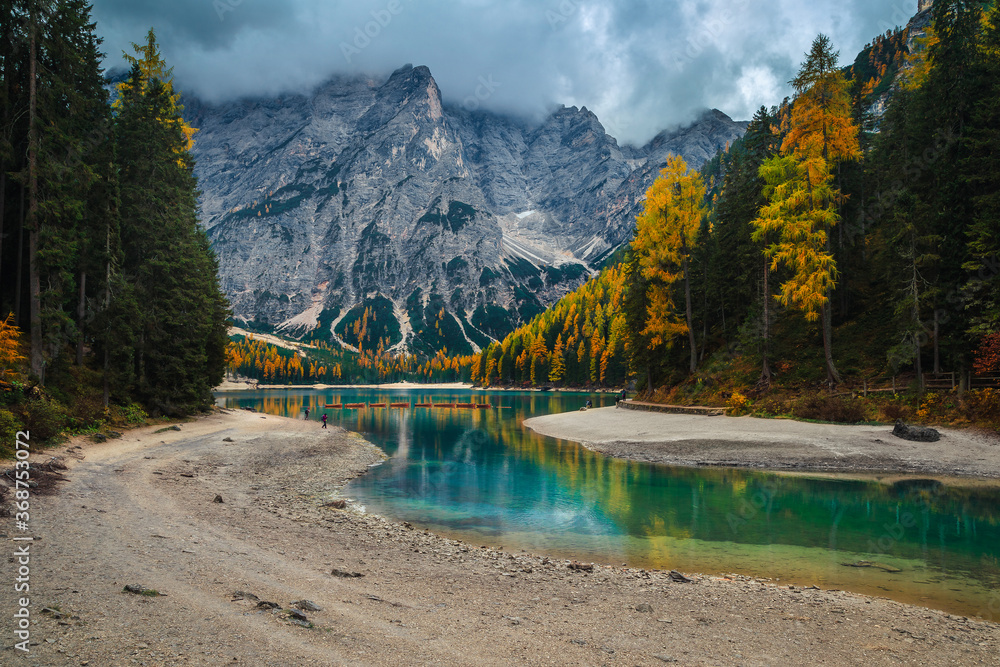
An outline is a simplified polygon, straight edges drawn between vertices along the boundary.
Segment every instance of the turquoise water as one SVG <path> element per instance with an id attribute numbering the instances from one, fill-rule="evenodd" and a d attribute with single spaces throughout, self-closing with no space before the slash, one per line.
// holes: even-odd
<path id="1" fill-rule="evenodd" d="M 1000 621 L 1000 483 L 903 477 L 795 476 L 737 469 L 672 467 L 613 460 L 572 443 L 539 436 L 520 426 L 526 417 L 580 409 L 589 398 L 596 407 L 615 404 L 612 395 L 526 392 L 497 392 L 358 389 L 354 390 L 270 390 L 219 394 L 218 403 L 228 407 L 252 407 L 271 414 L 302 417 L 304 405 L 311 405 L 311 421 L 326 411 L 332 423 L 360 433 L 383 449 L 391 459 L 351 483 L 343 493 L 371 511 L 471 542 L 582 560 L 715 574 L 736 573 L 770 577 L 788 583 L 863 592 Z M 492 403 L 493 409 L 408 408 L 322 409 L 325 403 Z M 860 560 L 876 564 L 867 568 L 845 566 Z"/>

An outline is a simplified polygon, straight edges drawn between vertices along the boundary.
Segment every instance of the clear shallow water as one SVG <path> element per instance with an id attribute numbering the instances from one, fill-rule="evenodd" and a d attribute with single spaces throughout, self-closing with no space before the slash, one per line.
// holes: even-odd
<path id="1" fill-rule="evenodd" d="M 358 389 L 354 390 L 269 390 L 219 394 L 218 404 L 228 407 L 253 407 L 265 413 L 302 417 L 302 407 L 311 405 L 311 421 L 326 411 L 332 423 L 361 433 L 392 458 L 351 483 L 344 493 L 371 511 L 471 542 L 590 561 L 711 573 L 736 573 L 772 577 L 790 583 L 863 592 L 1000 621 L 1000 483 L 946 482 L 910 477 L 859 479 L 847 476 L 791 476 L 749 470 L 681 468 L 613 460 L 572 443 L 539 436 L 519 425 L 527 417 L 579 409 L 589 398 L 596 407 L 615 403 L 612 395 L 523 392 L 496 392 Z M 497 409 L 480 410 L 409 408 L 323 409 L 324 403 L 491 402 Z M 861 560 L 876 563 L 876 567 L 846 567 Z"/>

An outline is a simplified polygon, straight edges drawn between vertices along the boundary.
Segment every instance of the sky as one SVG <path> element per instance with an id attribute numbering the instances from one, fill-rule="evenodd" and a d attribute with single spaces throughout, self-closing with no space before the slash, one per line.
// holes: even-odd
<path id="1" fill-rule="evenodd" d="M 166 62 L 174 66 L 175 87 L 211 103 L 245 97 L 306 92 L 337 74 L 364 74 L 380 81 L 404 64 L 428 65 L 447 103 L 538 119 L 560 104 L 588 107 L 621 143 L 644 144 L 659 131 L 684 124 L 708 108 L 717 108 L 737 119 L 749 119 L 760 105 L 772 106 L 791 93 L 789 84 L 816 34 L 828 34 L 846 65 L 878 34 L 904 23 L 917 11 L 916 0 L 478 0 L 92 0 L 108 69 L 124 67 L 121 54 L 154 27 Z"/>

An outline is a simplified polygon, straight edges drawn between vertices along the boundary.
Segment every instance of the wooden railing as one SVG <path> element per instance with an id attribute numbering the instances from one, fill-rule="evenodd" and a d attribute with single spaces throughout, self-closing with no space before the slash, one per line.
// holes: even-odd
<path id="1" fill-rule="evenodd" d="M 948 372 L 944 373 L 923 373 L 924 389 L 945 389 L 949 390 L 954 389 L 958 386 L 959 378 L 955 372 Z"/>
<path id="2" fill-rule="evenodd" d="M 906 373 L 893 376 L 861 379 L 860 383 L 853 382 L 841 388 L 845 390 L 837 391 L 836 396 L 856 395 L 863 396 L 874 393 L 899 393 L 907 391 L 916 378 L 916 373 Z M 942 373 L 923 373 L 923 386 L 925 390 L 942 391 L 950 391 L 957 390 L 961 382 L 960 374 L 956 372 L 946 372 Z M 1000 375 L 974 375 L 969 378 L 969 389 L 992 388 L 1000 388 Z"/>
<path id="3" fill-rule="evenodd" d="M 970 384 L 971 388 L 1000 388 L 1000 376 L 995 375 L 993 376 L 988 376 L 982 375 L 980 376 L 972 376 Z"/>

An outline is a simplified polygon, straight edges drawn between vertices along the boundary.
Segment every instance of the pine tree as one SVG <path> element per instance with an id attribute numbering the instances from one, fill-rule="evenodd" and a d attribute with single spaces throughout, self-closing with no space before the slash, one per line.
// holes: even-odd
<path id="1" fill-rule="evenodd" d="M 985 16 L 984 28 L 977 54 L 977 67 L 981 71 L 982 91 L 975 101 L 972 109 L 968 131 L 964 142 L 968 155 L 961 168 L 968 181 L 974 197 L 974 218 L 968 233 L 968 258 L 963 267 L 969 274 L 963 292 L 968 301 L 967 308 L 971 314 L 970 329 L 974 336 L 988 336 L 1000 332 L 1000 222 L 1000 157 L 997 150 L 997 129 L 1000 125 L 1000 6 L 994 5 Z"/>
<path id="2" fill-rule="evenodd" d="M 83 335 L 86 324 L 87 268 L 100 261 L 104 244 L 100 242 L 105 221 L 107 189 L 104 181 L 109 175 L 109 117 L 106 92 L 100 66 L 99 39 L 95 36 L 89 5 L 82 0 L 60 0 L 47 24 L 43 40 L 44 56 L 40 61 L 47 78 L 39 96 L 39 119 L 45 127 L 45 141 L 39 156 L 40 195 L 42 199 L 39 262 L 43 286 L 41 301 L 46 360 L 55 358 L 68 343 L 77 343 L 77 363 L 82 363 Z"/>
<path id="3" fill-rule="evenodd" d="M 117 296 L 115 325 L 125 325 L 135 354 L 118 374 L 132 377 L 138 394 L 163 414 L 182 413 L 211 403 L 211 388 L 221 380 L 225 369 L 227 304 L 219 291 L 216 262 L 197 220 L 196 185 L 183 122 L 178 113 L 172 89 L 156 78 L 147 81 L 142 64 L 134 62 L 117 108 L 115 135 L 118 150 L 121 228 L 121 292 Z M 122 318 L 135 318 L 127 324 Z"/>
<path id="4" fill-rule="evenodd" d="M 760 332 L 761 372 L 759 383 L 762 388 L 768 386 L 771 380 L 770 361 L 770 328 L 771 318 L 770 260 L 762 257 L 763 248 L 770 244 L 766 234 L 756 242 L 752 239 L 752 222 L 766 203 L 764 192 L 765 184 L 759 173 L 763 162 L 778 153 L 781 138 L 775 133 L 776 116 L 762 106 L 755 114 L 743 138 L 737 141 L 724 156 L 724 181 L 715 203 L 712 217 L 717 256 L 709 279 L 720 294 L 723 319 L 737 330 L 748 316 L 756 316 L 757 309 L 761 312 Z M 724 337 L 730 339 L 724 325 Z"/>
<path id="5" fill-rule="evenodd" d="M 135 56 L 123 51 L 123 57 L 130 66 L 138 66 L 142 77 L 137 81 L 133 82 L 131 77 L 118 84 L 119 98 L 115 103 L 116 109 L 126 93 L 136 86 L 143 92 L 156 80 L 164 87 L 168 99 L 166 107 L 169 116 L 180 118 L 184 108 L 180 103 L 180 93 L 173 90 L 173 68 L 167 66 L 160 53 L 154 30 L 151 26 L 146 36 L 146 40 L 143 44 L 131 43 Z M 194 144 L 194 134 L 198 131 L 181 118 L 180 127 L 185 137 L 184 150 L 190 151 Z"/>

